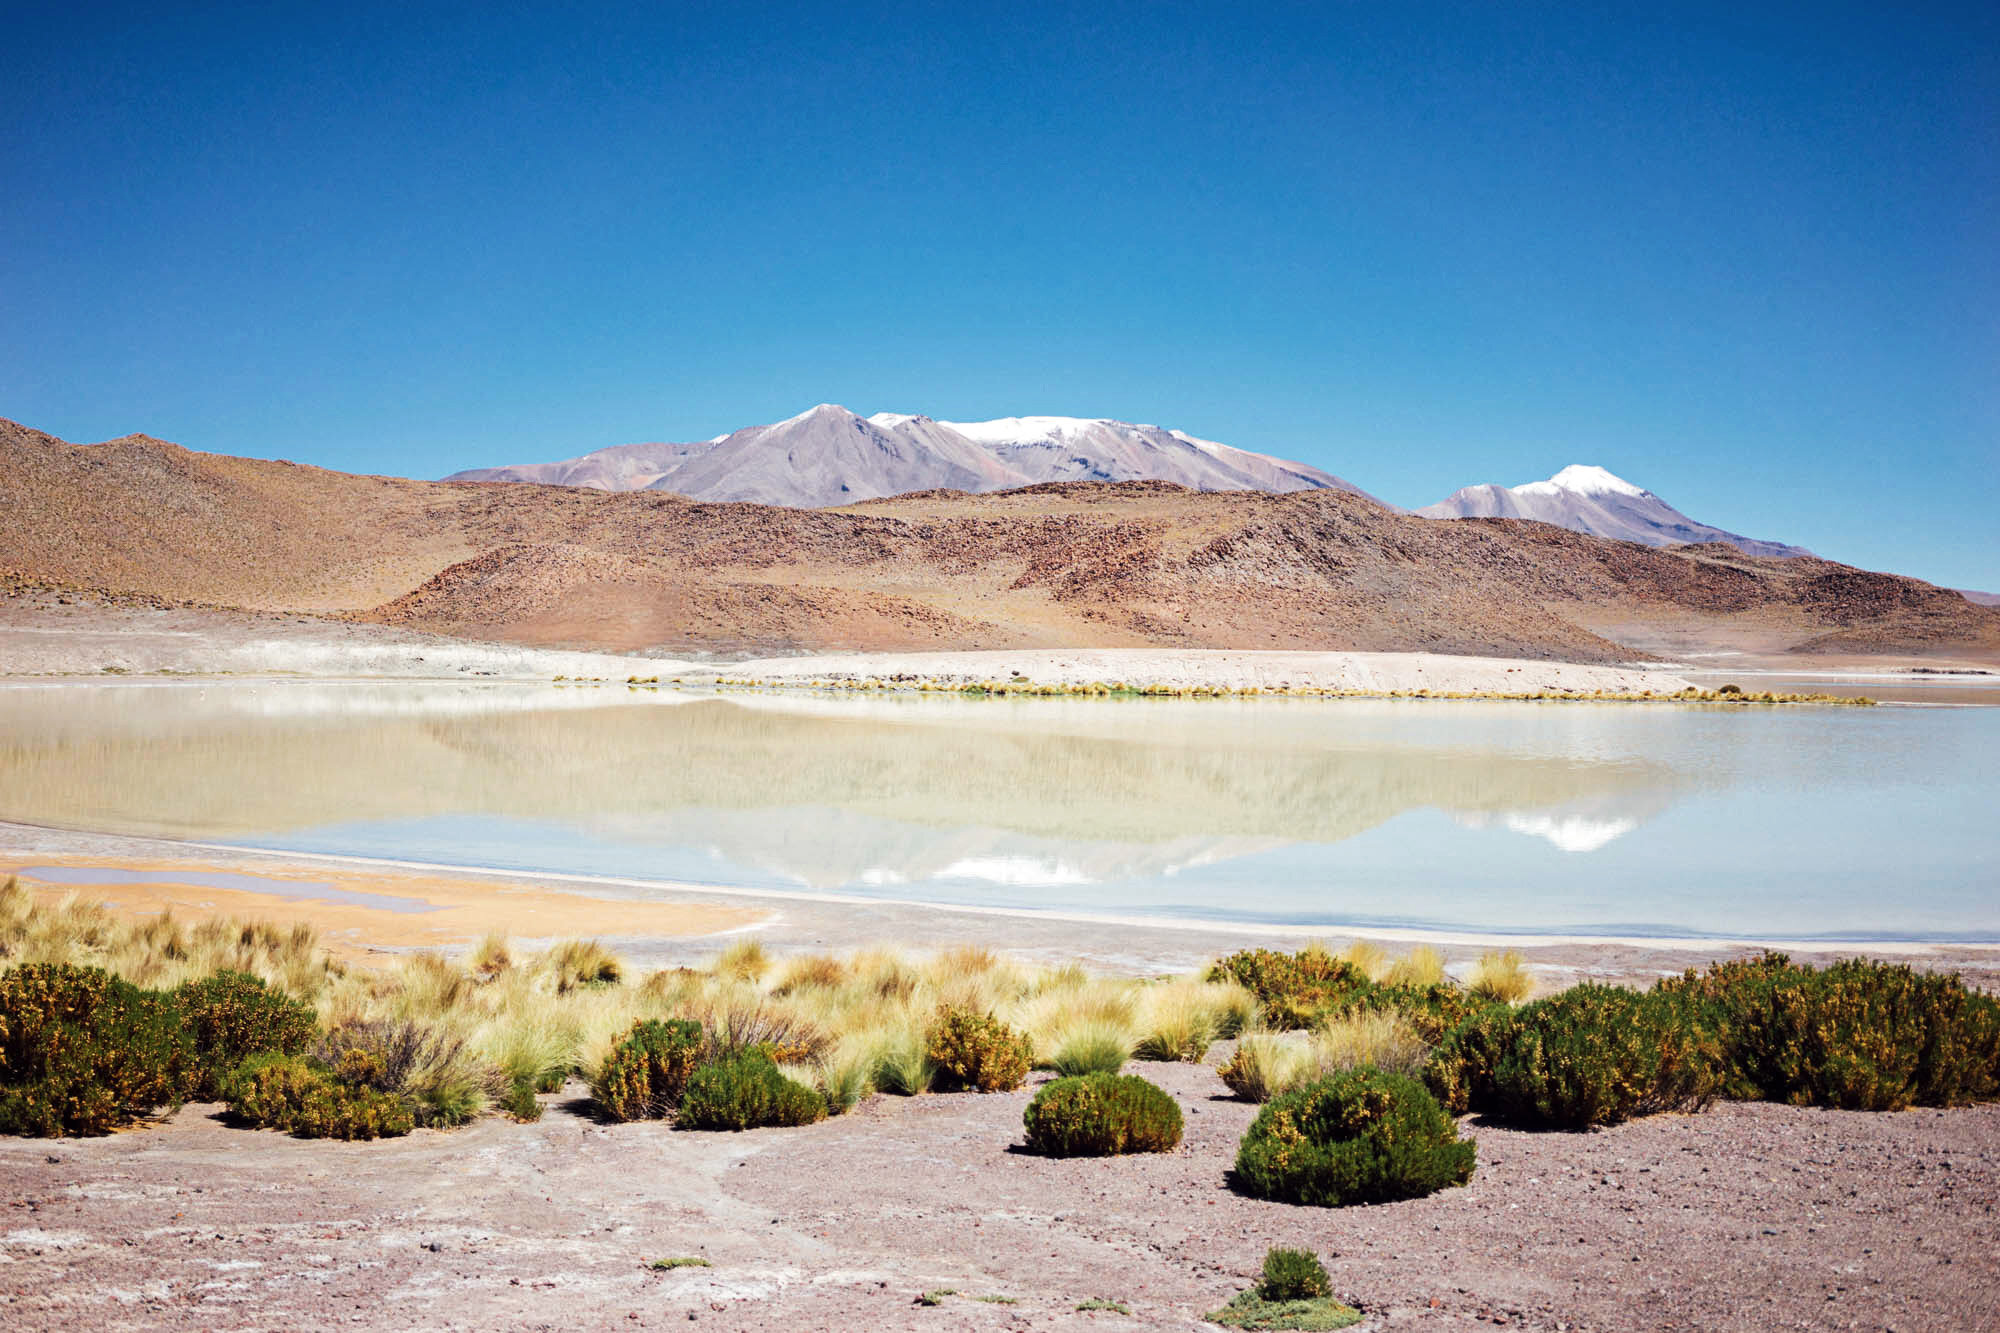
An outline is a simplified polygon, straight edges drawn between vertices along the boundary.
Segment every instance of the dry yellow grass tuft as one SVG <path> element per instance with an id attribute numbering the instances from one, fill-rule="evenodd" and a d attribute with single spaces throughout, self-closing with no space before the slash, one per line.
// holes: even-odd
<path id="1" fill-rule="evenodd" d="M 1392 984 L 1424 986 L 1434 985 L 1445 980 L 1445 966 L 1442 954 L 1430 945 L 1417 945 L 1389 968 L 1386 980 Z"/>
<path id="2" fill-rule="evenodd" d="M 1380 982 L 1388 976 L 1392 963 L 1385 951 L 1378 944 L 1365 940 L 1355 940 L 1339 956 L 1352 965 L 1371 981 Z"/>
<path id="3" fill-rule="evenodd" d="M 1520 1004 L 1533 994 L 1535 983 L 1520 954 L 1512 949 L 1502 952 L 1489 951 L 1481 955 L 1468 976 L 1466 989 L 1476 996 L 1509 1004 Z"/>

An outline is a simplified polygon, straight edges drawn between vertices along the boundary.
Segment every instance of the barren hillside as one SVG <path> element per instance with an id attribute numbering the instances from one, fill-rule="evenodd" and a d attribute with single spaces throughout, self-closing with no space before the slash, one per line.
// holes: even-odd
<path id="1" fill-rule="evenodd" d="M 1726 545 L 1657 550 L 1509 519 L 1439 522 L 1404 516 L 1342 491 L 1196 493 L 1167 483 L 1057 483 L 986 495 L 929 491 L 830 511 L 696 503 L 662 492 L 618 492 L 504 483 L 454 484 L 347 475 L 299 465 L 199 454 L 142 435 L 87 447 L 0 422 L 0 572 L 69 586 L 257 609 L 328 613 L 446 633 L 551 645 L 739 651 L 1136 645 L 1437 651 L 1601 661 L 1631 658 L 1638 647 L 1754 640 L 1775 649 L 2000 658 L 2000 613 L 1921 582 L 1806 558 L 1751 558 Z"/>

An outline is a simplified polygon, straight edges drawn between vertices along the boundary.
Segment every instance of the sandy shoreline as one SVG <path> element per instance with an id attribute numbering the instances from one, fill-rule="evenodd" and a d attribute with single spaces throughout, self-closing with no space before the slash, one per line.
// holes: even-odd
<path id="1" fill-rule="evenodd" d="M 553 889 L 494 874 L 477 878 L 419 873 L 403 866 L 311 863 L 309 858 L 268 858 L 255 869 L 188 858 L 25 855 L 0 849 L 0 878 L 15 874 L 45 902 L 72 896 L 130 916 L 171 913 L 186 922 L 221 917 L 269 922 L 283 928 L 311 925 L 328 951 L 350 960 L 410 949 L 460 950 L 491 932 L 534 942 L 599 935 L 662 939 L 713 937 L 756 927 L 770 914 L 739 904 L 677 900 L 665 902 L 594 896 L 572 885 Z"/>
<path id="2" fill-rule="evenodd" d="M 283 676 L 434 679 L 679 678 L 690 683 L 752 678 L 776 684 L 804 685 L 816 680 L 930 680 L 950 685 L 1023 678 L 1054 686 L 1120 682 L 1134 687 L 1355 691 L 1672 693 L 1690 683 L 1666 668 L 1637 665 L 1617 667 L 1423 653 L 1252 651 L 1158 648 L 825 654 L 734 660 L 606 654 L 467 641 L 371 625 L 305 617 L 212 611 L 85 607 L 40 608 L 0 602 L 0 676 L 78 678 L 137 675 Z"/>
<path id="3" fill-rule="evenodd" d="M 1690 682 L 1669 671 L 1642 666 L 1618 667 L 1423 653 L 1259 651 L 1127 648 L 1123 649 L 829 654 L 751 660 L 730 665 L 722 675 L 777 684 L 806 684 L 816 681 L 927 681 L 946 687 L 1013 680 L 1060 687 L 1120 683 L 1174 689 L 1276 690 L 1296 689 L 1367 693 L 1421 691 L 1475 693 L 1670 693 L 1690 688 Z"/>
<path id="4" fill-rule="evenodd" d="M 715 954 L 729 932 L 753 930 L 775 951 L 844 950 L 887 944 L 926 949 L 976 944 L 1044 962 L 1080 961 L 1109 972 L 1156 974 L 1192 970 L 1221 954 L 1248 947 L 1295 949 L 1307 942 L 1377 941 L 1398 952 L 1420 942 L 1439 949 L 1451 967 L 1462 969 L 1488 949 L 1516 948 L 1550 988 L 1586 978 L 1641 982 L 1720 959 L 1777 949 L 1814 962 L 1859 955 L 1958 971 L 1976 984 L 2000 988 L 2000 944 L 1889 940 L 1851 941 L 1600 936 L 1276 924 L 946 904 L 800 891 L 706 885 L 609 876 L 525 872 L 191 843 L 0 823 L 0 875 L 34 865 L 108 868 L 185 874 L 188 880 L 147 884 L 33 886 L 50 897 L 72 892 L 135 914 L 171 908 L 184 917 L 231 915 L 317 923 L 343 953 L 462 948 L 492 929 L 531 939 L 598 937 L 643 967 L 688 965 Z M 451 908 L 433 915 L 342 901 L 302 901 L 243 889 L 219 890 L 200 881 L 217 874 L 245 874 L 336 886 L 342 892 L 421 900 Z"/>

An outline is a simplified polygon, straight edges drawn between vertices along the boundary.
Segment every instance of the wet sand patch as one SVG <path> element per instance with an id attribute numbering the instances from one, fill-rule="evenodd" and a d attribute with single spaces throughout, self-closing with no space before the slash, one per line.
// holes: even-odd
<path id="1" fill-rule="evenodd" d="M 773 914 L 742 906 L 696 902 L 653 902 L 605 898 L 504 880 L 469 880 L 406 872 L 273 866 L 268 872 L 252 874 L 211 864 L 147 860 L 113 861 L 43 856 L 33 858 L 0 857 L 0 876 L 18 875 L 26 888 L 51 901 L 72 895 L 101 903 L 116 912 L 140 917 L 170 911 L 193 921 L 218 916 L 261 920 L 283 927 L 304 923 L 317 929 L 329 950 L 353 960 L 383 950 L 462 947 L 493 931 L 522 941 L 584 936 L 668 938 L 705 936 L 759 925 Z"/>

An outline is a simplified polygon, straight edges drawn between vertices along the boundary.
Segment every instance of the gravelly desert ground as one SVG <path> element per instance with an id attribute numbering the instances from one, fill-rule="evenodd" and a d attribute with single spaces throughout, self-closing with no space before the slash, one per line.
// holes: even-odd
<path id="1" fill-rule="evenodd" d="M 1744 1104 L 1580 1135 L 1518 1133 L 1475 1124 L 1480 1165 L 1469 1187 L 1394 1205 L 1325 1211 L 1244 1199 L 1226 1188 L 1224 1173 L 1254 1108 L 1229 1099 L 1211 1067 L 1140 1065 L 1186 1108 L 1188 1136 L 1180 1151 L 1159 1157 L 1058 1161 L 1016 1152 L 1027 1093 L 872 1099 L 852 1115 L 811 1128 L 714 1135 L 590 1121 L 572 1086 L 535 1126 L 488 1119 L 462 1131 L 367 1144 L 301 1142 L 224 1125 L 210 1106 L 188 1106 L 165 1125 L 92 1141 L 0 1141 L 0 1300 L 10 1329 L 262 1329 L 319 1327 L 509 1329 L 700 1326 L 720 1329 L 1203 1328 L 1198 1317 L 1250 1282 L 1266 1246 L 1308 1244 L 1326 1255 L 1338 1289 L 1385 1329 L 2000 1329 L 2000 1107 L 1871 1115 Z M 698 1254 L 715 1266 L 651 1273 L 648 1259 Z M 1131 1316 L 1075 1310 L 1093 1296 L 1125 1302 Z M 925 1307 L 917 1296 L 942 1287 L 965 1293 Z"/>

